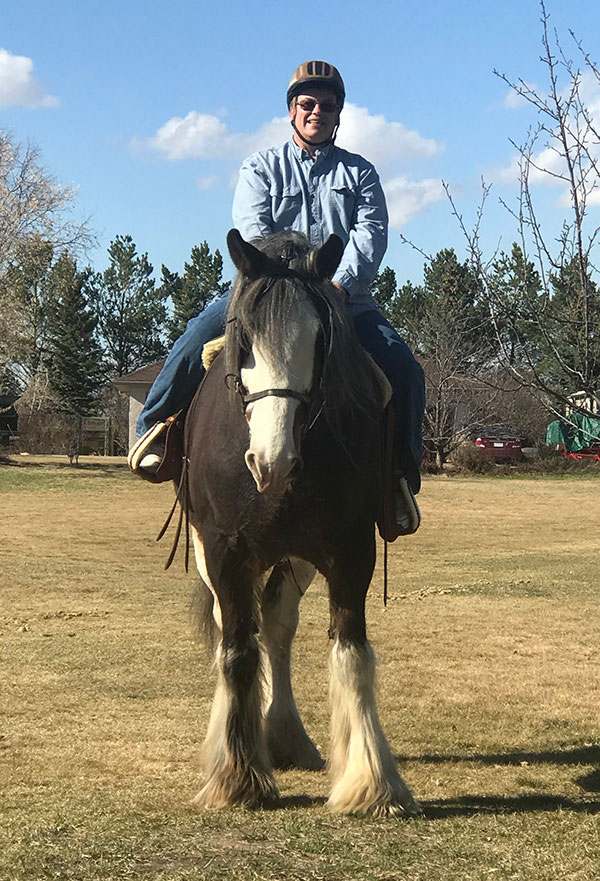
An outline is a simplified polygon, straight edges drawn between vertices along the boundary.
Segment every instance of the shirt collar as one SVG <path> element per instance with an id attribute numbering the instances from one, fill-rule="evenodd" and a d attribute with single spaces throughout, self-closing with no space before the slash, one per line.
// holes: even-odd
<path id="1" fill-rule="evenodd" d="M 299 146 L 291 136 L 290 142 L 297 158 L 301 160 L 311 159 L 311 155 L 307 149 Z M 335 146 L 332 142 L 322 147 L 317 148 L 316 155 L 316 162 L 320 158 L 327 158 Z"/>

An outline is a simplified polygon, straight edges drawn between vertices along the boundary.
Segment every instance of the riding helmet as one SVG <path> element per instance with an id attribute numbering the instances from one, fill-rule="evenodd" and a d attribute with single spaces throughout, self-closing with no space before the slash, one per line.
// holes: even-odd
<path id="1" fill-rule="evenodd" d="M 313 60 L 301 64 L 294 73 L 288 87 L 287 94 L 287 104 L 289 108 L 294 98 L 307 86 L 326 88 L 332 91 L 336 95 L 340 110 L 343 106 L 345 98 L 345 89 L 343 80 L 338 70 L 332 65 L 324 61 Z"/>

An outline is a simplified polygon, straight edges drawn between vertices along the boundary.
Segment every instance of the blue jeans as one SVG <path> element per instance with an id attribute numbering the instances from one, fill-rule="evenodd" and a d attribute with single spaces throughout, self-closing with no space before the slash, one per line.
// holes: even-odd
<path id="1" fill-rule="evenodd" d="M 376 310 L 370 310 L 353 317 L 358 339 L 384 372 L 391 384 L 393 392 L 392 402 L 396 416 L 396 443 L 398 464 L 415 493 L 420 489 L 420 466 L 422 458 L 422 425 L 425 402 L 425 390 L 423 370 L 406 344 L 387 320 Z M 210 304 L 199 316 L 190 320 L 183 335 L 175 343 L 160 373 L 149 391 L 137 424 L 137 433 L 140 437 L 157 422 L 188 406 L 204 374 L 204 368 L 201 359 L 203 344 L 224 333 L 225 321 L 229 292 Z"/>

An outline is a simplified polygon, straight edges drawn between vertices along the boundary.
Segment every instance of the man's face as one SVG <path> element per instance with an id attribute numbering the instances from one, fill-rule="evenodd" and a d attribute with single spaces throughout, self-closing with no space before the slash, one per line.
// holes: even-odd
<path id="1" fill-rule="evenodd" d="M 335 93 L 329 89 L 307 86 L 291 105 L 290 112 L 290 118 L 294 123 L 299 133 L 310 143 L 318 144 L 331 138 L 335 127 L 339 121 L 339 110 Z"/>

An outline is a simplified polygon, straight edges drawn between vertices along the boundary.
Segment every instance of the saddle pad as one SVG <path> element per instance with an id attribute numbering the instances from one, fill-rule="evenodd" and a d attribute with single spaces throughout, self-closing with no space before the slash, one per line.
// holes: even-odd
<path id="1" fill-rule="evenodd" d="M 225 336 L 223 335 L 204 344 L 202 351 L 202 362 L 204 367 L 207 372 L 214 360 L 220 351 L 224 348 L 225 342 Z"/>

